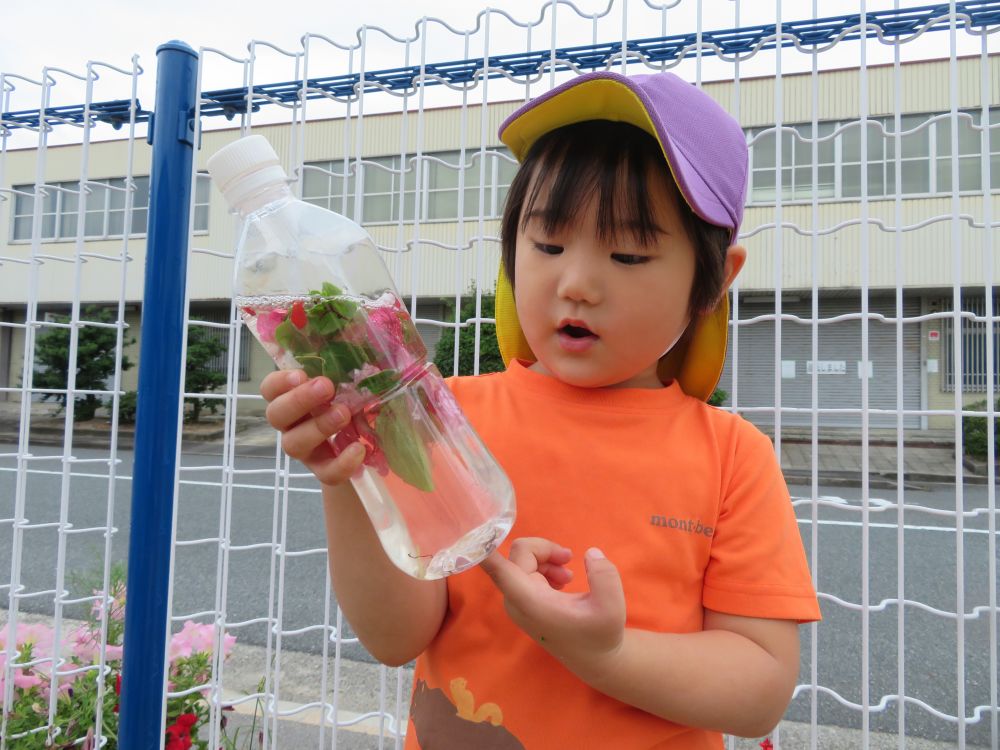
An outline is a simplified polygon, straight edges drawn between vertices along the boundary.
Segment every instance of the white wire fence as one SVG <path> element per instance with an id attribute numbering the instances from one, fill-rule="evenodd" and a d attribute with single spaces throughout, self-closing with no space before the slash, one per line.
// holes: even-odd
<path id="1" fill-rule="evenodd" d="M 1000 158 L 1000 2 L 858 5 L 842 16 L 826 16 L 814 1 L 760 6 L 733 0 L 615 2 L 593 7 L 553 0 L 528 19 L 485 9 L 468 30 L 423 17 L 405 37 L 368 25 L 348 40 L 308 33 L 294 50 L 256 39 L 242 52 L 200 48 L 198 78 L 186 325 L 226 338 L 225 385 L 209 394 L 181 391 L 219 404 L 218 420 L 186 427 L 177 444 L 169 619 L 172 634 L 191 622 L 212 626 L 209 665 L 191 686 L 164 685 L 170 699 L 205 694 L 202 737 L 217 748 L 236 731 L 265 747 L 402 747 L 410 672 L 374 665 L 344 621 L 330 590 L 319 492 L 311 476 L 282 456 L 277 437 L 263 428 L 257 384 L 270 365 L 249 343 L 228 297 L 237 222 L 200 184 L 206 156 L 238 136 L 261 131 L 275 144 L 301 197 L 345 213 L 368 227 L 429 342 L 448 329 L 474 328 L 476 362 L 490 335 L 487 307 L 499 258 L 497 211 L 516 165 L 495 137 L 498 123 L 524 100 L 589 69 L 672 70 L 705 88 L 744 124 L 751 150 L 749 205 L 741 234 L 752 259 L 735 289 L 724 404 L 771 431 L 786 468 L 825 619 L 804 629 L 800 683 L 773 746 L 998 747 L 997 522 L 994 461 L 966 454 L 973 441 L 994 457 L 998 360 L 994 285 Z M 9 634 L 39 622 L 51 628 L 51 642 L 26 660 L 13 636 L 3 642 L 2 747 L 32 747 L 58 725 L 60 683 L 73 678 L 98 685 L 93 727 L 105 727 L 116 654 L 103 645 L 112 629 L 114 563 L 126 557 L 133 470 L 127 393 L 135 388 L 133 362 L 142 298 L 148 114 L 136 95 L 145 72 L 136 57 L 128 67 L 93 62 L 82 72 L 44 69 L 40 76 L 0 74 L 0 427 L 0 539 L 0 568 L 11 571 L 0 592 Z M 93 332 L 112 332 L 110 375 L 96 387 L 78 384 L 77 367 L 93 357 Z M 37 728 L 20 730 L 13 703 L 30 673 L 47 686 Z M 96 604 L 98 643 L 92 663 L 79 664 L 67 639 Z M 65 385 L 46 386 L 46 335 L 67 330 Z M 73 419 L 87 395 L 106 403 L 95 421 Z M 56 84 L 77 86 L 76 106 L 53 107 Z M 71 146 L 48 145 L 55 129 L 79 132 Z M 103 728 L 93 738 L 101 746 L 116 739 Z M 459 312 L 471 288 L 476 312 Z M 62 395 L 66 411 L 53 415 L 51 403 Z"/>

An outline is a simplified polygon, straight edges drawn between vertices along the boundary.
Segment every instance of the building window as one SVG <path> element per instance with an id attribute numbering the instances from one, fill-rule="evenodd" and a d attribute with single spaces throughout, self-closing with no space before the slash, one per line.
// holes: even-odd
<path id="1" fill-rule="evenodd" d="M 88 181 L 83 222 L 83 237 L 88 240 L 121 239 L 126 230 L 126 207 L 127 191 L 125 178 Z M 40 235 L 43 242 L 76 239 L 81 196 L 78 182 L 46 183 L 43 189 Z M 31 240 L 34 205 L 34 185 L 20 185 L 14 187 L 15 198 L 13 202 L 12 241 Z M 149 178 L 145 176 L 133 177 L 131 221 L 128 228 L 130 235 L 143 235 L 147 233 L 149 200 Z M 195 231 L 207 231 L 210 184 L 208 174 L 199 174 L 196 182 L 194 226 Z"/>
<path id="2" fill-rule="evenodd" d="M 315 162 L 304 164 L 302 190 L 304 200 L 353 218 L 355 214 L 356 179 L 361 179 L 362 211 L 361 221 L 366 224 L 389 223 L 401 220 L 412 223 L 417 215 L 420 221 L 456 221 L 459 217 L 459 176 L 464 171 L 462 216 L 467 219 L 480 217 L 480 182 L 484 185 L 482 215 L 488 218 L 499 217 L 505 197 L 517 168 L 506 149 L 488 149 L 484 156 L 477 150 L 466 150 L 464 164 L 460 163 L 460 151 L 439 152 L 407 157 L 404 163 L 398 155 L 363 159 L 359 163 L 339 161 Z"/>
<path id="3" fill-rule="evenodd" d="M 802 200 L 811 198 L 813 191 L 812 164 L 812 144 L 801 139 L 812 139 L 812 124 L 794 125 L 791 129 L 784 129 L 781 134 L 781 185 L 783 200 Z M 777 192 L 777 141 L 775 129 L 758 128 L 751 131 L 750 136 L 753 141 L 751 149 L 751 177 L 753 189 L 752 199 L 756 202 L 773 203 Z M 817 197 L 828 198 L 835 196 L 834 170 L 835 166 L 835 140 L 829 137 L 835 129 L 835 123 L 818 123 L 817 178 L 816 183 Z"/>
<path id="4" fill-rule="evenodd" d="M 781 200 L 785 202 L 808 201 L 815 195 L 818 200 L 860 198 L 864 172 L 868 197 L 877 198 L 895 195 L 897 159 L 896 154 L 895 120 L 892 116 L 866 119 L 866 163 L 861 162 L 861 121 L 818 123 L 817 174 L 814 190 L 812 176 L 812 144 L 803 139 L 812 139 L 812 123 L 784 125 L 781 134 Z M 951 116 L 936 120 L 934 115 L 918 114 L 900 116 L 900 194 L 908 196 L 946 195 L 952 193 Z M 752 128 L 746 132 L 750 145 L 750 203 L 766 205 L 776 202 L 777 185 L 776 128 Z M 981 109 L 958 113 L 958 136 L 959 191 L 976 193 L 982 190 L 981 150 Z M 1000 190 L 1000 126 L 1000 107 L 990 110 L 991 128 L 987 135 L 990 163 L 990 190 Z"/>
<path id="5" fill-rule="evenodd" d="M 984 295 L 962 297 L 962 311 L 971 314 L 974 318 L 965 317 L 960 320 L 961 342 L 961 371 L 956 375 L 954 352 L 954 318 L 943 319 L 942 353 L 945 364 L 941 390 L 953 392 L 959 376 L 962 392 L 987 392 L 987 337 L 992 329 L 993 345 L 993 374 L 994 388 L 1000 388 L 1000 329 L 995 325 L 990 327 L 985 318 L 986 308 Z M 952 298 L 942 298 L 940 305 L 941 311 L 952 311 Z M 1000 311 L 1000 296 L 994 295 L 993 316 L 997 316 Z"/>

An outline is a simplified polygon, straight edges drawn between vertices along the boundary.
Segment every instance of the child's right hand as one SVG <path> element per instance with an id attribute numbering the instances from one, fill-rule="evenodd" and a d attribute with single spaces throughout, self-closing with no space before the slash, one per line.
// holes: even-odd
<path id="1" fill-rule="evenodd" d="M 366 453 L 364 445 L 354 441 L 336 456 L 329 439 L 350 422 L 350 412 L 342 405 L 331 403 L 335 393 L 334 383 L 322 376 L 310 379 L 300 370 L 270 372 L 261 383 L 260 392 L 268 403 L 266 417 L 271 426 L 282 433 L 282 448 L 286 454 L 304 464 L 323 484 L 334 485 L 346 482 L 362 464 Z"/>

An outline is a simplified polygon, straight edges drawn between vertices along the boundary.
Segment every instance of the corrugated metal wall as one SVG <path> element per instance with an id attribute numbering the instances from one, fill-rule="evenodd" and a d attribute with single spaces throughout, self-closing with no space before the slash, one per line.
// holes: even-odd
<path id="1" fill-rule="evenodd" d="M 818 408 L 860 409 L 862 405 L 862 381 L 860 376 L 862 320 L 856 318 L 818 325 Z M 736 399 L 738 408 L 774 407 L 776 401 L 774 377 L 760 377 L 761 373 L 774 373 L 775 325 L 773 319 L 739 325 L 739 353 L 738 392 L 734 392 L 731 369 L 732 341 L 720 387 L 730 393 L 729 405 Z M 783 320 L 781 327 L 781 385 L 780 404 L 784 407 L 808 409 L 812 407 L 812 326 L 811 299 L 805 294 L 783 299 L 782 313 L 804 319 L 805 323 Z M 896 323 L 871 320 L 869 324 L 869 360 L 871 364 L 867 407 L 872 410 L 896 410 Z M 919 410 L 921 406 L 921 388 L 920 323 L 904 323 L 902 365 L 905 409 Z M 820 294 L 819 321 L 856 313 L 861 309 L 859 294 L 828 297 Z M 740 300 L 740 321 L 774 314 L 773 297 Z M 896 316 L 895 297 L 879 295 L 869 298 L 869 312 L 891 318 Z M 820 426 L 861 427 L 861 415 L 819 414 Z M 784 412 L 781 419 L 783 425 L 811 425 L 810 413 Z M 870 425 L 874 427 L 896 427 L 896 415 L 870 413 Z M 920 315 L 920 298 L 914 294 L 904 298 L 903 315 L 908 317 Z M 762 425 L 774 425 L 774 412 L 754 411 L 745 415 L 750 421 Z M 920 416 L 906 416 L 905 427 L 920 428 Z"/>

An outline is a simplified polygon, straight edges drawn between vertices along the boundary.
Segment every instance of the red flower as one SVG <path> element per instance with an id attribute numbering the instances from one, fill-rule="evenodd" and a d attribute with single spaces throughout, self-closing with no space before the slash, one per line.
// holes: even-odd
<path id="1" fill-rule="evenodd" d="M 760 744 L 761 750 L 773 750 L 773 745 L 769 738 L 765 738 Z"/>
<path id="2" fill-rule="evenodd" d="M 305 311 L 303 302 L 298 300 L 293 303 L 289 314 L 289 318 L 295 327 L 301 330 L 305 328 L 307 324 L 307 316 Z"/>
<path id="3" fill-rule="evenodd" d="M 122 680 L 122 676 L 120 672 L 116 675 L 115 686 L 115 692 L 116 696 L 120 696 L 121 690 Z M 119 713 L 119 704 L 117 701 L 113 709 L 113 713 Z"/>
<path id="4" fill-rule="evenodd" d="M 191 732 L 198 719 L 197 714 L 186 713 L 178 716 L 176 720 L 173 724 L 166 728 L 166 737 L 165 750 L 189 750 L 192 746 Z"/>

